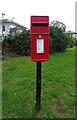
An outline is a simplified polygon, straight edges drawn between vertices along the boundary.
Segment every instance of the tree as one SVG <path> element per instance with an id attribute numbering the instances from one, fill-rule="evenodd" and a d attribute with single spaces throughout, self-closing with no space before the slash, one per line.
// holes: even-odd
<path id="1" fill-rule="evenodd" d="M 50 26 L 50 52 L 61 52 L 65 51 L 66 47 L 67 49 L 67 44 L 68 38 L 63 32 L 61 28 L 59 28 L 56 26 L 57 27 L 53 26 Z"/>
<path id="2" fill-rule="evenodd" d="M 55 21 L 55 20 L 51 22 L 50 25 L 51 26 L 57 27 L 62 29 L 63 31 L 64 32 L 66 28 L 65 24 L 63 22 Z"/>

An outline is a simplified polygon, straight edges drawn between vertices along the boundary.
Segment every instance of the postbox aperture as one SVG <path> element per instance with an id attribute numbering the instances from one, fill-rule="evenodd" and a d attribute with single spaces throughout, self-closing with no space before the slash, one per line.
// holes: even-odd
<path id="1" fill-rule="evenodd" d="M 47 61 L 49 58 L 49 17 L 47 16 L 31 16 L 31 21 L 30 32 L 31 46 L 31 55 L 32 61 Z"/>

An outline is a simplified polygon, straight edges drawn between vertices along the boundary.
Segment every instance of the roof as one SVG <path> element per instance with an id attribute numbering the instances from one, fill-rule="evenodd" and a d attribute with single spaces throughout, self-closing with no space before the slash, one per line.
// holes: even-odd
<path id="1" fill-rule="evenodd" d="M 77 32 L 75 32 L 68 30 L 70 31 L 66 31 L 63 33 L 70 34 L 77 34 Z"/>
<path id="2" fill-rule="evenodd" d="M 14 26 L 21 27 L 23 29 L 28 29 L 28 28 L 24 26 L 19 24 L 20 23 L 17 23 L 12 20 L 6 19 L 2 19 L 4 20 L 0 20 L 0 23 L 10 23 L 12 25 L 16 25 Z"/>

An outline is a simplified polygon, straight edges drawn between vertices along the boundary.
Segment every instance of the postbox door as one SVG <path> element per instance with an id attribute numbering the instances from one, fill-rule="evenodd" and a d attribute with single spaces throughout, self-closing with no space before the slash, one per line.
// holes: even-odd
<path id="1" fill-rule="evenodd" d="M 49 35 L 41 35 L 41 37 L 38 36 L 40 35 L 32 35 L 31 39 L 32 37 L 31 42 L 31 51 L 32 61 L 47 61 L 49 57 L 48 58 L 49 52 L 49 43 L 48 38 L 49 40 Z"/>

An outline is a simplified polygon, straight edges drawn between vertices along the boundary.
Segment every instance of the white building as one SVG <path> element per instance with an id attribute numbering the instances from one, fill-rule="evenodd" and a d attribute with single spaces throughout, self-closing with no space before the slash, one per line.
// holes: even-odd
<path id="1" fill-rule="evenodd" d="M 27 29 L 27 27 L 25 27 L 17 23 L 12 20 L 6 19 L 5 20 L 3 16 L 1 21 L 0 19 L 0 41 L 2 41 L 6 35 L 7 36 L 9 33 L 10 35 L 10 30 L 13 29 L 17 30 L 15 31 L 18 32 L 22 32 L 22 31 Z M 3 13 L 3 15 L 4 15 L 4 14 Z"/>
<path id="2" fill-rule="evenodd" d="M 73 37 L 77 39 L 77 33 L 69 30 L 70 31 L 66 31 L 63 33 L 68 34 L 69 34 L 71 38 L 72 37 Z"/>

